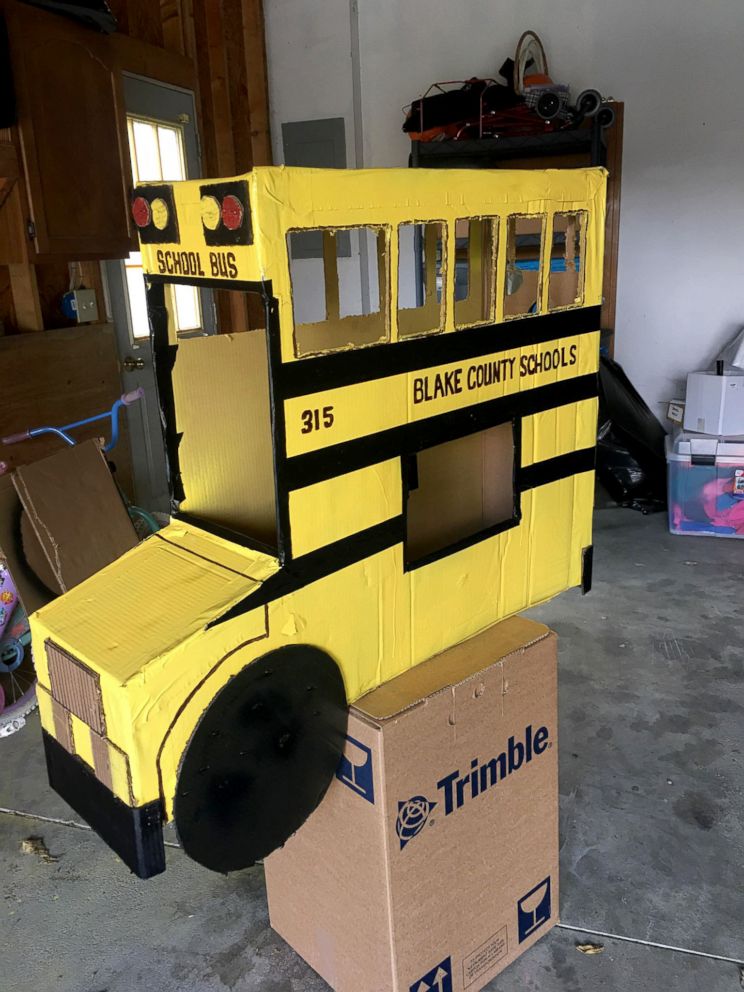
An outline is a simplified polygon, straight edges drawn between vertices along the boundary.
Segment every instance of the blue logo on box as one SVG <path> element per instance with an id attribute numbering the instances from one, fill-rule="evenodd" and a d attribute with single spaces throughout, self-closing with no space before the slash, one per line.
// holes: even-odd
<path id="1" fill-rule="evenodd" d="M 520 899 L 517 904 L 519 943 L 523 942 L 550 919 L 551 913 L 551 880 L 549 876 Z"/>
<path id="2" fill-rule="evenodd" d="M 410 986 L 410 992 L 453 992 L 452 977 L 452 969 L 451 958 L 447 957 L 419 980 Z"/>
<path id="3" fill-rule="evenodd" d="M 401 850 L 416 836 L 423 830 L 431 813 L 436 806 L 437 802 L 431 802 L 425 797 L 420 795 L 412 797 L 406 801 L 398 803 L 398 814 L 396 824 L 396 832 L 399 839 Z"/>
<path id="4" fill-rule="evenodd" d="M 336 772 L 336 777 L 353 791 L 372 804 L 375 804 L 372 756 L 372 752 L 370 748 L 347 735 L 347 745 Z"/>

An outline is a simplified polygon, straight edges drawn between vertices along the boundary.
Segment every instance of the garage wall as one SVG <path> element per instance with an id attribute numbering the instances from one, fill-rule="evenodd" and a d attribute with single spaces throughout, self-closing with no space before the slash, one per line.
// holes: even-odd
<path id="1" fill-rule="evenodd" d="M 325 0 L 321 3 L 309 3 L 305 0 L 267 0 L 264 5 L 269 71 L 271 132 L 276 163 L 283 161 L 281 124 L 285 122 L 343 117 L 346 123 L 347 162 L 351 168 L 355 165 L 353 94 L 349 0 Z"/>
<path id="2" fill-rule="evenodd" d="M 538 31 L 546 46 L 553 76 L 578 90 L 590 85 L 626 102 L 616 354 L 645 398 L 660 413 L 662 402 L 677 393 L 687 370 L 705 365 L 744 319 L 744 201 L 742 175 L 744 131 L 740 108 L 744 69 L 739 50 L 744 31 L 744 4 L 739 0 L 719 0 L 712 6 L 693 0 L 565 0 L 560 5 L 551 0 L 470 0 L 455 5 L 448 0 L 383 0 L 358 5 L 360 113 L 354 114 L 352 45 L 356 0 L 324 0 L 323 4 L 304 5 L 298 0 L 266 0 L 273 134 L 276 142 L 282 120 L 342 116 L 347 120 L 348 162 L 373 166 L 405 165 L 409 143 L 400 131 L 401 107 L 436 80 L 495 74 L 526 26 Z M 354 158 L 354 133 L 364 154 Z"/>

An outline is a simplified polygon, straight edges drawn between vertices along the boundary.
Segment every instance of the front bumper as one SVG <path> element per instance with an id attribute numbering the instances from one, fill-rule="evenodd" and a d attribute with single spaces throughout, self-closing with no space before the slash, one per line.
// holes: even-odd
<path id="1" fill-rule="evenodd" d="M 157 800 L 139 807 L 132 807 L 123 802 L 98 780 L 92 770 L 79 758 L 71 754 L 50 734 L 42 729 L 49 781 L 53 789 L 76 811 L 139 878 L 148 878 L 165 871 L 165 855 L 162 823 L 163 813 L 161 801 Z"/>

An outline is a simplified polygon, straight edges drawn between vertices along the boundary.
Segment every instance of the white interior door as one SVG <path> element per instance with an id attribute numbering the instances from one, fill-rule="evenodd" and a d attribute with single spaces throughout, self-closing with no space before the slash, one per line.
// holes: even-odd
<path id="1" fill-rule="evenodd" d="M 125 391 L 144 387 L 144 399 L 128 408 L 136 502 L 144 508 L 165 511 L 169 509 L 166 463 L 153 367 L 140 252 L 134 252 L 129 258 L 105 263 L 112 315 L 116 330 L 122 370 L 122 384 Z M 133 178 L 135 183 L 147 181 L 172 181 L 200 177 L 200 163 L 195 121 L 194 93 L 136 76 L 124 75 L 124 90 Z M 177 336 L 197 336 L 214 332 L 214 311 L 211 293 L 184 286 L 173 287 Z"/>

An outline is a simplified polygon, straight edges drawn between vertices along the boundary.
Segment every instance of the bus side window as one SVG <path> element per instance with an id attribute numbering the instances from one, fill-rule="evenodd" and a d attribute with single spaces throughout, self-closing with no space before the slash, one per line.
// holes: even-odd
<path id="1" fill-rule="evenodd" d="M 455 297 L 454 314 L 456 328 L 494 321 L 494 292 L 495 262 L 497 254 L 498 218 L 457 219 L 455 226 L 456 247 L 455 268 Z"/>
<path id="2" fill-rule="evenodd" d="M 510 215 L 507 220 L 507 247 L 506 270 L 504 293 L 504 318 L 540 313 L 540 306 L 542 244 L 545 220 L 543 215 Z"/>
<path id="3" fill-rule="evenodd" d="M 398 329 L 400 338 L 412 337 L 442 331 L 444 324 L 445 300 L 445 267 L 444 224 L 439 221 L 423 224 L 401 224 L 398 229 Z"/>
<path id="4" fill-rule="evenodd" d="M 553 218 L 549 287 L 549 310 L 581 305 L 583 298 L 585 240 L 587 215 L 586 210 L 568 213 L 556 213 Z"/>
<path id="5" fill-rule="evenodd" d="M 387 272 L 386 232 L 384 228 L 360 227 L 340 230 L 292 231 L 287 234 L 295 335 L 295 355 L 302 357 L 378 343 L 388 339 Z M 322 257 L 308 257 L 305 248 L 308 234 L 320 234 L 322 238 Z"/>

